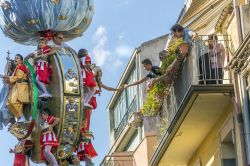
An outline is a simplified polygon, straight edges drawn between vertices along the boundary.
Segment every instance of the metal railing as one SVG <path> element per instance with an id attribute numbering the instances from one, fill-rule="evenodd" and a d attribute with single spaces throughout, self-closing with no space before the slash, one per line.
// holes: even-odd
<path id="1" fill-rule="evenodd" d="M 129 115 L 132 111 L 133 112 L 137 110 L 137 106 L 136 101 L 137 101 L 136 99 L 136 95 L 133 99 L 126 112 L 118 126 L 115 130 L 115 139 L 119 138 L 118 137 L 122 132 L 126 125 L 128 121 Z"/>
<path id="2" fill-rule="evenodd" d="M 196 38 L 194 42 L 194 49 L 195 53 L 191 54 L 194 56 L 192 56 L 195 62 L 197 75 L 197 79 L 199 80 L 199 84 L 216 84 L 229 83 L 230 78 L 226 70 L 225 70 L 230 58 L 230 50 L 234 49 L 232 45 L 230 45 L 230 40 L 229 36 L 224 36 L 226 35 L 220 36 L 214 35 L 204 36 L 204 35 Z"/>
<path id="3" fill-rule="evenodd" d="M 184 62 L 182 70 L 177 79 L 175 79 L 173 85 L 170 87 L 168 95 L 165 98 L 163 102 L 162 108 L 157 117 L 157 122 L 156 126 L 157 130 L 157 138 L 159 142 L 173 120 L 183 101 L 189 89 L 192 85 L 196 85 L 207 86 L 223 84 L 231 84 L 231 78 L 229 73 L 226 69 L 227 64 L 229 61 L 230 55 L 229 57 L 230 40 L 229 36 L 217 36 L 217 39 L 211 40 L 211 36 L 198 36 L 194 42 L 191 51 L 189 55 Z"/>

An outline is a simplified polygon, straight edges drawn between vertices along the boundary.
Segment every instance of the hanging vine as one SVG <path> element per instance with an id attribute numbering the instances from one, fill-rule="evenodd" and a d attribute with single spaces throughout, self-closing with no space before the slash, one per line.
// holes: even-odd
<path id="1" fill-rule="evenodd" d="M 142 113 L 145 116 L 152 116 L 156 115 L 160 108 L 162 104 L 164 97 L 167 95 L 169 87 L 163 82 L 165 81 L 160 81 L 156 83 L 148 90 L 147 94 L 146 99 L 143 106 Z M 182 43 L 183 45 L 183 39 L 181 38 L 179 39 L 173 39 L 170 44 L 167 50 L 167 54 L 163 61 L 162 60 L 161 71 L 164 75 L 167 69 L 180 54 L 179 47 Z"/>

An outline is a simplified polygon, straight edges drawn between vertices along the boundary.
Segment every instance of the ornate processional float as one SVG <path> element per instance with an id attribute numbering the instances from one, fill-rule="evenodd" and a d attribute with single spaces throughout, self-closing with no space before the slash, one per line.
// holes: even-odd
<path id="1" fill-rule="evenodd" d="M 44 55 L 47 54 L 49 65 L 52 66 L 48 69 L 54 71 L 50 74 L 51 80 L 46 86 L 50 96 L 39 96 L 40 89 L 36 79 L 37 69 L 45 71 L 46 67 L 36 62 L 35 58 L 39 58 L 39 49 L 25 57 L 23 62 L 28 69 L 27 73 L 27 80 L 23 78 L 16 82 L 17 86 L 27 84 L 29 88 L 28 94 L 29 98 L 28 102 L 23 102 L 22 104 L 24 117 L 30 120 L 20 123 L 16 122 L 10 126 L 9 131 L 19 140 L 23 140 L 30 137 L 33 142 L 31 153 L 31 161 L 38 163 L 44 162 L 40 159 L 41 147 L 41 135 L 43 128 L 41 125 L 41 112 L 49 108 L 53 117 L 57 117 L 60 121 L 55 128 L 55 134 L 59 143 L 57 150 L 54 154 L 59 162 L 69 157 L 77 147 L 78 145 L 82 120 L 85 116 L 83 101 L 83 91 L 82 70 L 76 52 L 67 45 L 57 40 L 63 40 L 68 41 L 78 37 L 81 37 L 90 24 L 94 13 L 94 6 L 92 0 L 1 0 L 0 19 L 0 26 L 4 34 L 15 42 L 24 45 L 37 45 L 44 41 L 48 45 L 50 50 L 41 49 L 40 54 Z M 23 73 L 22 67 L 21 67 L 14 70 L 14 75 L 18 75 L 17 70 L 18 69 Z M 74 134 L 67 133 L 73 131 Z M 8 60 L 8 64 L 12 61 Z M 11 78 L 7 81 L 11 82 Z M 91 137 L 91 133 L 88 135 Z"/>

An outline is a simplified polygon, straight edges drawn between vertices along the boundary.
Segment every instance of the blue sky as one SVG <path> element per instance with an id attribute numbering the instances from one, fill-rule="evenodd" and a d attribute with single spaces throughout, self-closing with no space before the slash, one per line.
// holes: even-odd
<path id="1" fill-rule="evenodd" d="M 95 13 L 92 22 L 90 26 L 82 37 L 73 40 L 67 43 L 76 50 L 83 48 L 87 48 L 94 62 L 102 66 L 104 74 L 103 75 L 103 83 L 109 86 L 116 86 L 134 48 L 139 47 L 144 42 L 163 35 L 169 33 L 170 27 L 175 23 L 184 3 L 184 0 L 113 0 L 95 0 Z M 106 108 L 112 94 L 111 92 L 103 91 L 102 95 L 98 97 L 98 108 L 93 112 L 91 122 L 91 129 L 94 133 L 95 137 L 93 143 L 99 155 L 98 157 L 94 158 L 95 165 L 99 165 L 109 148 L 108 115 Z M 17 53 L 21 53 L 22 55 L 26 55 L 34 50 L 35 47 L 16 44 L 10 39 L 4 36 L 2 32 L 0 32 L 0 73 L 3 73 L 5 63 L 5 59 L 7 50 L 10 50 L 12 58 Z M 4 162 L 6 166 L 10 166 L 13 165 L 13 155 L 8 153 L 9 149 L 13 147 L 16 143 L 16 139 L 5 130 L 0 131 L 0 163 Z"/>

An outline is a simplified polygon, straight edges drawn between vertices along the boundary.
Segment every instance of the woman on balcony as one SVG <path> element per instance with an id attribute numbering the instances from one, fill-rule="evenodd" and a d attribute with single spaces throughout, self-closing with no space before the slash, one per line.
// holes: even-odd
<path id="1" fill-rule="evenodd" d="M 225 51 L 224 46 L 220 43 L 218 41 L 218 37 L 215 35 L 209 35 L 208 38 L 208 51 L 210 67 L 211 76 L 210 80 L 211 79 L 208 83 L 209 84 L 222 84 L 222 82 L 224 74 L 223 67 L 224 69 Z"/>

